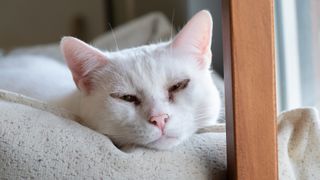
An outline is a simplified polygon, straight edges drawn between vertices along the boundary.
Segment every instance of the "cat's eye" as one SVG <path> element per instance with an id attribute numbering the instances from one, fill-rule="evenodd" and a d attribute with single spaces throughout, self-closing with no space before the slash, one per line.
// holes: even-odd
<path id="1" fill-rule="evenodd" d="M 168 90 L 169 95 L 169 99 L 172 103 L 174 100 L 174 94 L 179 91 L 185 89 L 188 85 L 190 81 L 190 79 L 185 79 L 171 86 Z"/>
<path id="2" fill-rule="evenodd" d="M 126 95 L 128 94 L 124 95 L 121 95 L 117 93 L 114 93 L 110 94 L 111 97 L 120 99 L 128 102 L 133 103 L 136 105 L 139 105 L 141 102 L 137 96 L 133 95 Z"/>
<path id="3" fill-rule="evenodd" d="M 184 80 L 179 82 L 175 84 L 168 89 L 169 93 L 173 93 L 186 88 L 187 87 L 189 82 L 190 82 L 190 79 L 186 79 Z"/>
<path id="4" fill-rule="evenodd" d="M 130 95 L 123 95 L 125 96 L 121 96 L 120 98 L 126 101 L 131 102 L 138 102 L 138 100 L 136 96 Z"/>

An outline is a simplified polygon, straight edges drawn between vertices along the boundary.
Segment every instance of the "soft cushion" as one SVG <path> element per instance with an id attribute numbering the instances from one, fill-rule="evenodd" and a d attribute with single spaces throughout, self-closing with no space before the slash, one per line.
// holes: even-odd
<path id="1" fill-rule="evenodd" d="M 218 179 L 225 178 L 226 170 L 226 158 L 225 133 L 220 133 L 222 128 L 218 126 L 214 128 L 216 132 L 197 134 L 192 137 L 183 144 L 170 151 L 159 151 L 147 149 L 140 147 L 132 148 L 126 151 L 119 150 L 107 137 L 81 125 L 77 122 L 70 120 L 76 117 L 60 109 L 55 108 L 43 103 L 12 93 L 4 91 L 0 91 L 0 177 L 11 179 L 33 179 L 140 179 Z"/>
<path id="2" fill-rule="evenodd" d="M 311 180 L 320 179 L 320 137 L 319 114 L 317 109 L 313 108 L 301 108 L 292 110 L 282 113 L 278 118 L 278 147 L 279 169 L 279 178 L 285 180 Z"/>
<path id="3" fill-rule="evenodd" d="M 72 120 L 77 117 L 62 110 L 17 94 L 0 91 L 0 177 L 6 179 L 77 179 L 81 178 L 88 179 L 224 179 L 226 175 L 225 133 L 223 126 L 218 125 L 210 128 L 211 133 L 204 131 L 208 133 L 196 134 L 184 143 L 170 151 L 159 151 L 147 149 L 140 147 L 132 148 L 126 151 L 117 148 L 107 137 L 85 127 Z M 278 141 L 279 179 L 320 179 L 320 136 L 319 115 L 317 110 L 313 108 L 301 108 L 282 113 L 278 118 Z"/>

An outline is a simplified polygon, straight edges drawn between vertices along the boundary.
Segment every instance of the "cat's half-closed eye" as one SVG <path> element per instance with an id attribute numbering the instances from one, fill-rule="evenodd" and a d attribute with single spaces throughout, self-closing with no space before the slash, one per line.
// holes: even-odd
<path id="1" fill-rule="evenodd" d="M 140 99 L 137 96 L 128 94 L 112 93 L 109 95 L 114 98 L 122 100 L 127 102 L 132 103 L 135 105 L 140 105 L 141 103 Z"/>
<path id="2" fill-rule="evenodd" d="M 180 91 L 181 90 L 185 89 L 188 85 L 190 81 L 190 79 L 185 79 L 169 87 L 168 91 L 169 95 L 169 100 L 172 101 L 173 101 L 174 95 L 174 93 L 176 93 Z"/>

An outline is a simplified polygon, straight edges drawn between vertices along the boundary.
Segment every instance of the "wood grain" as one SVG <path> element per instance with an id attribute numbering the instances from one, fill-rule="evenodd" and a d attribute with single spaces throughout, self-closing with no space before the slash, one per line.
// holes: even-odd
<path id="1" fill-rule="evenodd" d="M 228 174 L 228 178 L 246 180 L 252 179 L 257 180 L 272 180 L 278 178 L 277 165 L 276 117 L 275 70 L 274 47 L 274 31 L 273 0 L 247 0 L 243 1 L 235 0 L 222 0 L 223 36 L 224 67 L 226 102 L 227 142 Z"/>

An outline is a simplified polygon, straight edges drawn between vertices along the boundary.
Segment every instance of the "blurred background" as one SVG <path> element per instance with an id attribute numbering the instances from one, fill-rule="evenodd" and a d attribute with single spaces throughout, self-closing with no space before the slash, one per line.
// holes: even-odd
<path id="1" fill-rule="evenodd" d="M 223 75 L 222 69 L 222 51 L 221 28 L 221 4 L 220 0 L 157 0 L 153 1 L 143 0 L 90 0 L 90 4 L 88 0 L 57 0 L 53 1 L 49 0 L 30 0 L 26 1 L 16 0 L 1 0 L 0 3 L 0 47 L 6 52 L 18 47 L 51 43 L 57 42 L 65 35 L 71 35 L 88 42 L 113 28 L 113 29 L 137 18 L 152 12 L 160 12 L 166 17 L 170 24 L 173 24 L 174 32 L 180 29 L 194 13 L 202 9 L 207 9 L 211 11 L 214 21 L 213 53 L 214 59 L 214 67 L 219 74 Z"/>
<path id="2" fill-rule="evenodd" d="M 159 41 L 168 39 L 184 25 L 191 16 L 201 9 L 207 9 L 213 14 L 213 42 L 212 46 L 213 56 L 213 68 L 223 77 L 222 35 L 221 18 L 221 0 L 155 0 L 151 1 L 145 0 L 93 0 L 89 1 L 83 0 L 30 0 L 26 1 L 16 0 L 0 0 L 0 47 L 2 54 L 19 53 L 42 53 L 47 52 L 54 57 L 62 57 L 53 55 L 58 53 L 58 43 L 62 36 L 71 35 L 93 44 L 102 49 L 114 50 L 117 45 L 120 49 Z M 285 110 L 303 106 L 315 106 L 320 107 L 320 0 L 286 0 L 282 1 L 275 1 L 275 41 L 277 65 L 277 76 L 278 108 L 279 112 Z M 114 33 L 109 33 L 112 27 Z"/>
<path id="3" fill-rule="evenodd" d="M 320 109 L 320 0 L 286 0 L 282 1 L 275 1 L 275 21 L 276 43 L 277 74 L 278 92 L 278 108 L 280 111 L 305 106 L 316 106 Z"/>

